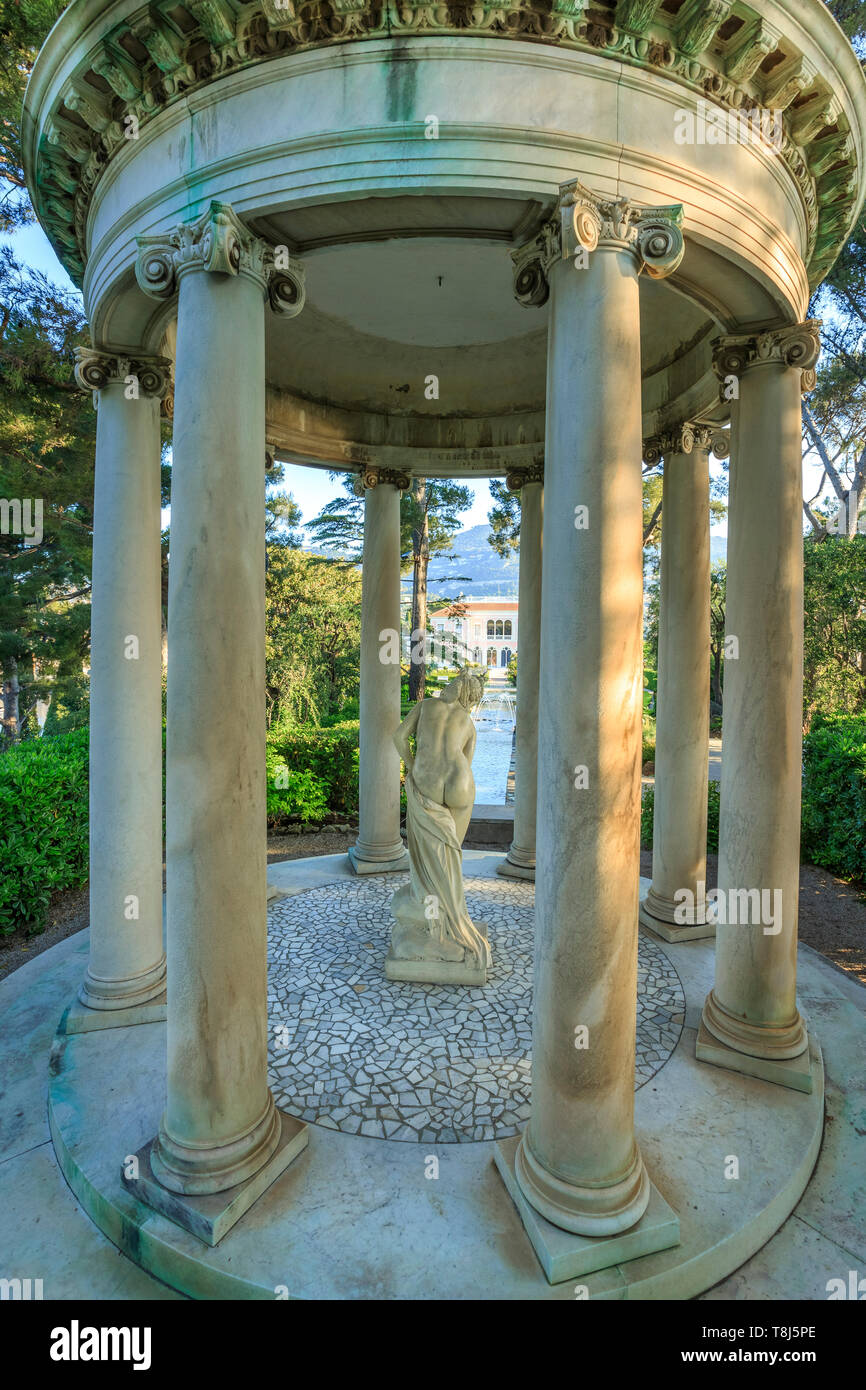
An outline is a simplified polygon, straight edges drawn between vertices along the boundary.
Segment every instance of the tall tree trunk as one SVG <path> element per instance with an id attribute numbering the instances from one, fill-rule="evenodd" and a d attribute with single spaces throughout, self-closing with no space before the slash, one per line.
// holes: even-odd
<path id="1" fill-rule="evenodd" d="M 427 509 L 427 486 L 425 478 L 414 478 L 413 498 L 419 513 L 413 532 L 413 585 L 410 645 L 409 697 L 412 702 L 424 699 L 426 683 L 427 578 L 429 551 L 429 525 Z"/>
<path id="2" fill-rule="evenodd" d="M 723 704 L 721 681 L 721 647 L 713 645 L 712 649 L 711 683 L 711 694 L 713 701 L 719 705 Z"/>
<path id="3" fill-rule="evenodd" d="M 19 737 L 19 695 L 20 691 L 17 662 L 11 655 L 6 662 L 3 677 L 3 732 L 6 739 L 11 742 L 16 742 Z"/>

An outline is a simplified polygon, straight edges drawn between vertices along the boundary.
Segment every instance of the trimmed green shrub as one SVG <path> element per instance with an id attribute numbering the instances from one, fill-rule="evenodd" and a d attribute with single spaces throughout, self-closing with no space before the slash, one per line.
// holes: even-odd
<path id="1" fill-rule="evenodd" d="M 802 857 L 845 878 L 866 881 L 866 716 L 839 715 L 818 719 L 804 740 L 803 761 Z"/>
<path id="2" fill-rule="evenodd" d="M 351 814 L 358 810 L 358 779 L 359 725 L 357 721 L 346 721 L 328 728 L 304 726 L 287 728 L 278 726 L 272 727 L 268 734 L 268 753 L 276 756 L 291 773 L 312 773 L 325 790 L 325 807 L 318 819 L 329 810 L 334 813 Z M 298 783 L 298 791 L 313 804 L 316 796 L 312 783 L 307 783 L 303 794 Z M 272 787 L 269 767 L 269 794 Z"/>
<path id="3" fill-rule="evenodd" d="M 88 730 L 81 729 L 51 738 L 41 738 L 19 744 L 0 755 L 0 935 L 7 935 L 19 927 L 34 935 L 43 930 L 46 911 L 53 892 L 85 884 L 88 876 Z"/>
<path id="4" fill-rule="evenodd" d="M 270 828 L 278 827 L 289 821 L 299 819 L 305 822 L 320 822 L 328 813 L 328 785 L 315 773 L 308 770 L 292 770 L 282 757 L 269 747 L 267 753 L 267 821 Z"/>
<path id="5" fill-rule="evenodd" d="M 656 743 L 656 719 L 645 711 L 643 715 L 642 726 L 642 742 L 641 763 L 642 767 L 646 762 L 654 762 Z"/>
<path id="6" fill-rule="evenodd" d="M 720 783 L 710 780 L 708 789 L 707 851 L 715 854 L 718 850 L 720 799 Z M 642 849 L 652 850 L 654 809 L 654 786 L 644 786 L 642 796 L 640 841 Z"/>

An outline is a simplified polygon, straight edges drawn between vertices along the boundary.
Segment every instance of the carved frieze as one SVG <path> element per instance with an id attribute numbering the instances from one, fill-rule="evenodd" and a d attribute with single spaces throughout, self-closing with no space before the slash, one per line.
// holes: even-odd
<path id="1" fill-rule="evenodd" d="M 781 33 L 755 8 L 730 0 L 686 0 L 675 12 L 657 0 L 620 0 L 610 12 L 583 0 L 555 0 L 547 7 L 530 0 L 481 0 L 460 8 L 430 0 L 194 0 L 184 7 L 196 27 L 182 26 L 176 11 L 150 3 L 103 35 L 64 89 L 63 99 L 43 126 L 45 142 L 64 157 L 59 161 L 37 152 L 36 207 L 72 276 L 81 279 L 86 253 L 86 224 L 91 195 L 110 157 L 128 142 L 130 117 L 137 132 L 168 103 L 236 69 L 290 51 L 339 42 L 437 34 L 526 39 L 586 50 L 656 72 L 731 112 L 745 110 L 784 111 L 784 137 L 778 152 L 800 190 L 807 223 L 810 280 L 815 285 L 829 269 L 850 224 L 856 192 L 856 150 L 835 92 L 796 47 L 796 36 Z M 68 159 L 80 166 L 74 188 L 64 171 Z M 139 63 L 131 56 L 139 44 L 149 56 Z M 780 54 L 782 59 L 764 71 L 766 58 Z M 742 20 L 729 39 L 725 27 Z"/>

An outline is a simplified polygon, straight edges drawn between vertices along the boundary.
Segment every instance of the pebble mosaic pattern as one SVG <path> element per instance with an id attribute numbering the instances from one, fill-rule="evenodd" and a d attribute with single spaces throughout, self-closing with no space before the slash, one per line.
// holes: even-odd
<path id="1" fill-rule="evenodd" d="M 508 1137 L 520 1131 L 529 1115 L 534 884 L 524 881 L 465 877 L 469 915 L 488 924 L 494 962 L 487 987 L 476 988 L 387 982 L 382 971 L 391 931 L 390 898 L 409 875 L 391 874 L 351 878 L 274 901 L 269 910 L 268 991 L 270 1078 L 278 1106 L 306 1121 L 352 1134 L 426 1143 L 463 1142 Z M 639 934 L 637 1061 L 636 1089 L 656 1073 L 675 1049 L 684 1019 L 684 999 L 679 977 L 661 949 Z"/>

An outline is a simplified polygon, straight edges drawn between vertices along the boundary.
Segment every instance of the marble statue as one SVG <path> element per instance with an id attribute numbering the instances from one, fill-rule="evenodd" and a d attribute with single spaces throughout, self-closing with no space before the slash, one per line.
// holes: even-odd
<path id="1" fill-rule="evenodd" d="M 477 734 L 469 712 L 483 695 L 483 678 L 464 668 L 436 698 L 428 698 L 416 704 L 393 737 L 404 764 L 407 802 L 407 840 L 410 863 L 410 883 L 396 891 L 390 905 L 395 922 L 385 968 L 388 979 L 434 983 L 485 984 L 490 957 L 485 924 L 472 922 L 467 911 L 462 874 L 462 844 L 474 805 L 475 785 L 471 767 Z M 409 743 L 415 735 L 415 756 Z"/>

